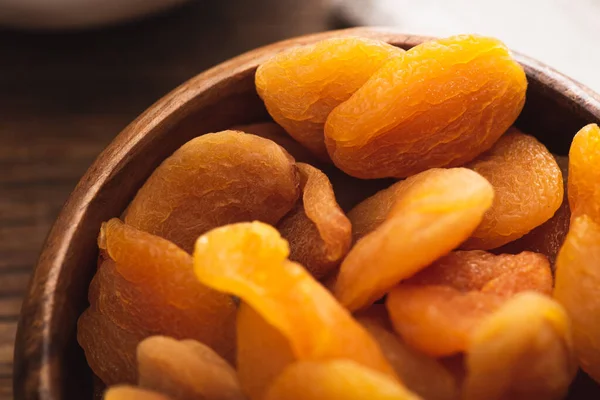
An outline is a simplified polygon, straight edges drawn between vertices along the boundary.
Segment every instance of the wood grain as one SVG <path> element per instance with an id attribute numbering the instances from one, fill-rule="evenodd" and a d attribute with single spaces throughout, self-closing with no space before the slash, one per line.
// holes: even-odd
<path id="1" fill-rule="evenodd" d="M 311 0 L 300 2 L 289 0 L 237 1 L 234 7 L 229 1 L 202 0 L 160 16 L 130 24 L 89 31 L 57 33 L 0 31 L 0 179 L 0 400 L 12 399 L 13 344 L 20 307 L 33 268 L 49 230 L 69 194 L 96 157 L 122 129 L 160 97 L 196 74 L 226 59 L 256 47 L 289 37 L 325 29 L 328 18 L 326 0 Z"/>

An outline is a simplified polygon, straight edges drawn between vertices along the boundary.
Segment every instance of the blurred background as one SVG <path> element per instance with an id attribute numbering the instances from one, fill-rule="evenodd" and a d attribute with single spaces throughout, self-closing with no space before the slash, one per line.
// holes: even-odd
<path id="1" fill-rule="evenodd" d="M 211 66 L 247 50 L 282 39 L 307 33 L 358 25 L 387 25 L 407 33 L 438 35 L 473 32 L 497 36 L 514 49 L 538 59 L 600 92 L 600 53 L 597 39 L 600 35 L 600 0 L 418 0 L 105 0 L 0 0 L 0 399 L 11 399 L 12 349 L 21 300 L 44 239 L 62 205 L 82 174 L 110 140 L 147 107 L 176 86 Z"/>

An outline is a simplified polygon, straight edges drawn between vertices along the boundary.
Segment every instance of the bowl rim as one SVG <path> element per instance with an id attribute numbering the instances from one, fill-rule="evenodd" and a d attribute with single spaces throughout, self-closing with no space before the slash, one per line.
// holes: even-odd
<path id="1" fill-rule="evenodd" d="M 285 40 L 249 51 L 222 63 L 190 79 L 157 101 L 119 133 L 95 160 L 71 193 L 49 232 L 30 280 L 29 287 L 25 295 L 18 324 L 14 358 L 13 384 L 15 399 L 35 398 L 57 400 L 61 381 L 65 378 L 62 370 L 50 366 L 62 365 L 60 357 L 50 339 L 54 320 L 60 309 L 59 293 L 54 290 L 69 260 L 72 246 L 78 234 L 82 235 L 80 228 L 93 200 L 116 173 L 126 167 L 128 155 L 164 130 L 180 121 L 192 112 L 193 102 L 216 95 L 207 91 L 227 79 L 233 79 L 254 70 L 258 65 L 273 55 L 289 47 L 307 44 L 327 38 L 346 36 L 358 36 L 382 40 L 403 48 L 412 47 L 433 37 L 404 34 L 393 28 L 360 27 L 312 34 Z M 536 60 L 514 52 L 515 57 L 525 69 L 529 79 L 533 78 L 539 82 L 543 90 L 553 91 L 570 103 L 570 107 L 578 108 L 594 116 L 600 122 L 600 95 L 576 81 Z"/>

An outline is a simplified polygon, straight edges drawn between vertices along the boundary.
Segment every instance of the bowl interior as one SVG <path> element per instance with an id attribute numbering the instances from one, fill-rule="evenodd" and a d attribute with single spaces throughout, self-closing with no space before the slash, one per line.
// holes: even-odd
<path id="1" fill-rule="evenodd" d="M 378 30 L 361 28 L 332 33 L 317 34 L 283 42 L 250 52 L 211 69 L 186 83 L 159 101 L 123 131 L 99 157 L 80 182 L 63 209 L 49 236 L 35 271 L 22 311 L 15 353 L 15 399 L 41 399 L 92 398 L 92 374 L 75 339 L 76 319 L 87 306 L 87 289 L 96 267 L 97 248 L 96 239 L 101 222 L 121 214 L 140 186 L 159 163 L 185 142 L 201 134 L 223 130 L 235 125 L 271 120 L 254 88 L 254 73 L 257 65 L 275 52 L 292 45 L 308 43 L 335 35 L 359 35 L 380 38 L 400 47 L 409 48 L 427 39 Z M 516 124 L 521 130 L 534 135 L 556 154 L 567 155 L 571 139 L 578 129 L 591 122 L 600 123 L 600 98 L 577 83 L 527 57 L 516 55 L 527 71 L 529 83 L 525 107 Z M 578 377 L 569 399 L 600 398 L 600 388 L 583 374 Z"/>

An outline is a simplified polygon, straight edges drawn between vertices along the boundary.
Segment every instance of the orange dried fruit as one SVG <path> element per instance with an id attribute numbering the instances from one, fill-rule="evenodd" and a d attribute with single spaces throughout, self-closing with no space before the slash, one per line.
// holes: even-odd
<path id="1" fill-rule="evenodd" d="M 140 387 L 152 390 L 167 395 L 175 400 L 194 400 L 198 399 L 217 400 L 242 400 L 246 397 L 242 394 L 236 372 L 229 364 L 209 347 L 194 340 L 187 340 L 179 341 L 175 339 L 163 336 L 152 336 L 141 341 L 137 348 L 137 356 Z"/>
<path id="2" fill-rule="evenodd" d="M 395 177 L 404 178 L 434 167 L 451 167 L 463 165 L 491 147 L 516 119 L 524 105 L 527 82 L 523 69 L 511 56 L 506 46 L 498 40 L 474 35 L 463 35 L 422 43 L 388 62 L 346 101 L 332 110 L 325 124 L 325 142 L 329 153 L 336 166 L 351 175 L 361 178 Z"/>
<path id="3" fill-rule="evenodd" d="M 315 278 L 320 279 L 331 273 L 339 264 L 350 248 L 352 233 L 352 225 L 337 203 L 332 186 L 327 176 L 318 169 L 307 164 L 299 163 L 297 165 L 300 173 L 301 187 L 303 192 L 302 203 L 298 205 L 280 221 L 277 227 L 283 238 L 288 241 L 290 249 L 289 259 L 303 265 Z"/>
<path id="4" fill-rule="evenodd" d="M 469 341 L 469 337 L 484 317 L 495 310 L 508 298 L 521 291 L 533 290 L 549 295 L 552 290 L 552 277 L 549 263 L 543 255 L 527 252 L 516 255 L 495 255 L 481 251 L 458 251 L 449 254 L 395 288 L 388 296 L 386 303 L 395 329 L 407 343 L 419 350 L 434 356 L 445 356 L 464 351 Z"/>
<path id="5" fill-rule="evenodd" d="M 399 383 L 386 375 L 368 368 L 353 361 L 340 359 L 340 360 L 301 361 L 290 365 L 280 374 L 270 387 L 263 400 L 321 400 L 325 399 L 362 400 L 366 399 L 379 400 L 419 400 L 420 397 L 403 388 Z"/>
<path id="6" fill-rule="evenodd" d="M 386 303 L 394 328 L 408 345 L 430 356 L 439 357 L 453 355 L 466 349 L 471 334 L 484 317 L 497 309 L 504 301 L 504 296 L 476 291 L 463 292 L 449 286 L 437 285 L 422 285 L 401 284 L 395 288 L 388 294 Z"/>
<path id="7" fill-rule="evenodd" d="M 598 167 L 600 164 L 600 129 L 597 124 L 589 124 L 581 129 L 574 137 L 570 148 L 569 155 L 568 196 L 571 210 L 574 215 L 586 214 L 595 221 L 600 222 L 600 171 Z"/>
<path id="8" fill-rule="evenodd" d="M 217 133 L 205 134 L 186 143 L 156 169 L 138 192 L 125 213 L 124 219 L 126 223 L 139 229 L 168 239 L 190 253 L 197 237 L 213 228 L 233 222 L 258 220 L 275 225 L 295 204 L 299 195 L 297 170 L 292 157 L 281 147 L 272 141 L 254 135 L 233 131 L 224 131 Z"/>
<path id="9" fill-rule="evenodd" d="M 286 130 L 289 134 L 323 160 L 329 159 L 324 142 L 323 127 L 329 113 L 338 105 L 346 100 L 370 78 L 386 61 L 403 53 L 403 50 L 377 40 L 355 37 L 327 39 L 311 45 L 288 49 L 275 56 L 258 67 L 255 78 L 257 91 L 273 119 Z"/>
<path id="10" fill-rule="evenodd" d="M 497 249 L 495 251 L 499 253 L 510 253 L 515 254 L 524 251 L 531 251 L 544 254 L 554 266 L 558 252 L 564 241 L 568 231 L 571 215 L 567 193 L 568 162 L 568 157 L 562 156 L 554 156 L 561 170 L 565 192 L 561 206 L 550 219 L 521 238 Z"/>
<path id="11" fill-rule="evenodd" d="M 347 214 L 352 224 L 354 242 L 358 240 L 374 230 L 385 221 L 389 213 L 398 199 L 410 185 L 411 178 L 407 180 L 397 182 L 367 198 L 358 204 Z"/>
<path id="12" fill-rule="evenodd" d="M 296 360 L 318 360 L 345 358 L 353 360 L 375 370 L 394 376 L 393 370 L 372 338 L 333 297 L 326 289 L 322 286 L 300 265 L 287 260 L 289 250 L 286 242 L 273 227 L 259 222 L 234 224 L 212 230 L 197 240 L 194 255 L 195 272 L 198 278 L 204 285 L 238 296 L 287 339 Z"/>
<path id="13" fill-rule="evenodd" d="M 137 371 L 135 357 L 135 350 L 138 343 L 144 336 L 124 330 L 93 308 L 89 308 L 78 318 L 77 329 L 77 340 L 84 351 L 87 362 L 94 373 L 107 385 L 122 383 L 137 383 Z"/>
<path id="14" fill-rule="evenodd" d="M 455 400 L 458 396 L 458 389 L 454 377 L 436 360 L 415 350 L 406 344 L 395 334 L 388 330 L 387 324 L 378 321 L 378 317 L 363 317 L 357 316 L 357 320 L 366 328 L 379 345 L 400 379 L 407 388 L 424 399 L 431 400 Z"/>
<path id="15" fill-rule="evenodd" d="M 92 305 L 96 302 L 100 311 L 118 325 L 127 330 L 147 334 L 161 334 L 183 339 L 187 338 L 199 340 L 212 348 L 228 360 L 233 360 L 235 352 L 235 303 L 231 297 L 202 285 L 195 277 L 192 257 L 177 246 L 164 239 L 136 229 L 115 218 L 102 225 L 99 245 L 111 259 L 101 265 L 97 273 L 104 284 L 97 299 L 91 299 Z"/>
<path id="16" fill-rule="evenodd" d="M 498 247 L 521 237 L 533 229 L 547 221 L 553 216 L 563 202 L 564 191 L 561 171 L 554 158 L 544 145 L 531 136 L 522 133 L 515 128 L 513 128 L 502 137 L 491 150 L 467 166 L 483 176 L 493 185 L 495 193 L 494 202 L 480 225 L 463 247 L 470 249 L 490 249 Z"/>
<path id="17" fill-rule="evenodd" d="M 343 305 L 352 311 L 368 306 L 381 297 L 400 281 L 409 277 L 449 252 L 465 240 L 479 224 L 483 215 L 492 203 L 493 189 L 485 179 L 473 171 L 462 168 L 452 169 L 433 169 L 414 176 L 403 182 L 408 187 L 396 200 L 395 204 L 384 223 L 356 243 L 342 263 L 334 290 L 334 294 Z"/>
<path id="18" fill-rule="evenodd" d="M 571 335 L 568 317 L 563 309 L 559 304 L 547 297 L 536 293 L 521 293 L 509 300 L 499 309 L 483 321 L 472 334 L 466 360 L 467 368 L 467 375 L 464 387 L 464 400 L 543 399 L 562 399 L 566 396 L 569 385 L 574 377 L 577 367 L 572 351 Z"/>
<path id="19" fill-rule="evenodd" d="M 125 385 L 119 385 L 110 388 L 105 392 L 104 400 L 170 400 L 170 398 L 164 395 L 144 389 L 136 387 Z"/>
<path id="20" fill-rule="evenodd" d="M 238 125 L 231 128 L 231 130 L 240 131 L 258 136 L 273 141 L 283 148 L 298 162 L 303 162 L 315 165 L 319 164 L 319 160 L 306 148 L 289 135 L 280 125 L 272 122 L 262 122 L 264 123 L 259 123 L 244 125 Z"/>
<path id="21" fill-rule="evenodd" d="M 484 251 L 475 250 L 471 251 L 455 251 L 438 260 L 430 266 L 405 282 L 417 285 L 445 285 L 450 286 L 460 291 L 470 291 L 474 290 L 506 296 L 511 296 L 520 291 L 533 290 L 550 295 L 552 291 L 553 280 L 549 263 L 545 256 L 531 252 L 523 252 L 516 255 L 507 254 L 495 255 Z"/>
<path id="22" fill-rule="evenodd" d="M 260 315 L 243 301 L 238 309 L 237 328 L 237 370 L 241 386 L 251 400 L 262 400 L 268 385 L 286 366 L 294 361 L 295 357 L 288 341 L 279 330 L 265 321 Z"/>
<path id="23" fill-rule="evenodd" d="M 600 290 L 600 225 L 587 215 L 581 215 L 574 218 L 564 244 L 557 257 L 555 279 L 554 297 L 566 310 L 572 322 L 574 346 L 581 368 L 591 376 L 595 381 L 600 382 L 600 298 L 598 294 Z"/>

